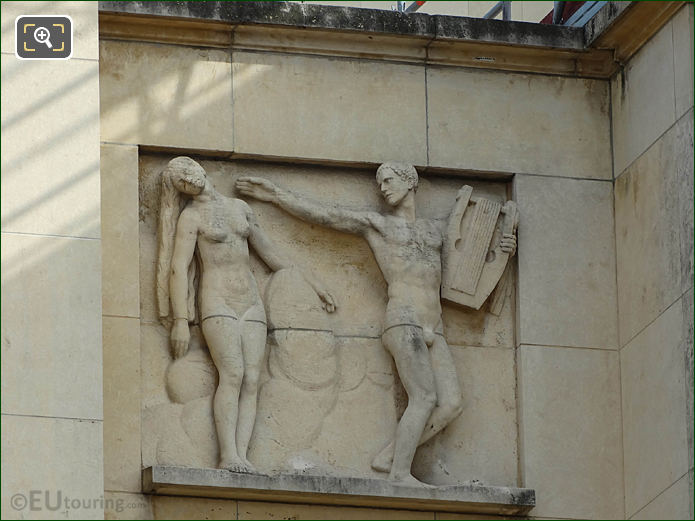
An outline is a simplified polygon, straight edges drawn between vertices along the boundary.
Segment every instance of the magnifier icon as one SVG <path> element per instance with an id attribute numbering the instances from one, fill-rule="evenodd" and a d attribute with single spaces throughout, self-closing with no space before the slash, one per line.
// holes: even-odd
<path id="1" fill-rule="evenodd" d="M 53 47 L 49 40 L 50 36 L 50 32 L 45 27 L 41 26 L 35 29 L 34 33 L 34 37 L 37 42 L 46 44 L 49 49 Z"/>

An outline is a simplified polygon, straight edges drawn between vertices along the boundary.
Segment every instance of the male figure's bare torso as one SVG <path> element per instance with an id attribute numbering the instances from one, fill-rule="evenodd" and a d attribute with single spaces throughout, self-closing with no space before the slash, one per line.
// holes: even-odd
<path id="1" fill-rule="evenodd" d="M 370 219 L 372 226 L 365 232 L 364 236 L 371 248 L 388 286 L 388 302 L 383 325 L 384 330 L 403 324 L 421 327 L 426 333 L 428 340 L 431 334 L 442 333 L 440 296 L 442 232 L 432 220 L 420 219 L 410 222 L 403 218 L 376 214 Z"/>

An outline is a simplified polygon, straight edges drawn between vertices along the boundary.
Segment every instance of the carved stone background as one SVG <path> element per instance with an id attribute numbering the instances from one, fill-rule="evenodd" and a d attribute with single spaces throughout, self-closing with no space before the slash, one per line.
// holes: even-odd
<path id="1" fill-rule="evenodd" d="M 386 284 L 365 241 L 359 238 L 302 222 L 268 204 L 251 202 L 260 224 L 273 241 L 300 266 L 311 266 L 338 298 L 339 308 L 332 316 L 321 311 L 317 297 L 291 270 L 274 274 L 272 291 L 265 292 L 272 273 L 253 253 L 251 263 L 269 315 L 268 359 L 262 379 L 257 419 L 248 458 L 263 472 L 304 472 L 312 474 L 383 477 L 370 468 L 371 459 L 391 437 L 405 404 L 405 394 L 379 338 L 386 301 Z M 517 442 L 513 294 L 506 300 L 499 318 L 487 312 L 487 304 L 479 312 L 443 305 L 445 335 L 451 346 L 463 391 L 464 411 L 446 430 L 418 450 L 413 469 L 417 477 L 435 484 L 453 484 L 475 479 L 487 484 L 512 486 L 517 484 Z M 154 289 L 159 174 L 171 156 L 143 154 L 140 158 L 140 256 L 143 467 L 157 463 L 215 468 L 217 461 L 217 445 L 211 406 L 217 375 L 206 349 L 194 344 L 186 356 L 172 364 L 167 331 L 157 322 Z M 372 170 L 271 164 L 246 161 L 201 160 L 202 164 L 218 192 L 234 198 L 234 181 L 241 175 L 260 176 L 315 199 L 383 211 Z M 421 175 L 416 197 L 418 217 L 446 218 L 463 183 L 472 185 L 477 194 L 501 201 L 508 199 L 506 182 L 476 182 L 461 178 Z M 272 331 L 272 323 L 284 322 L 309 331 Z"/>

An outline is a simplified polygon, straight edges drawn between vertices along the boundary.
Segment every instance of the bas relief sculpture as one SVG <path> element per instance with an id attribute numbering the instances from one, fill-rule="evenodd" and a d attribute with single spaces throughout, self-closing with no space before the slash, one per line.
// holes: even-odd
<path id="1" fill-rule="evenodd" d="M 346 414 L 340 398 L 356 392 L 346 382 L 360 370 L 355 348 L 337 349 L 340 345 L 372 342 L 379 365 L 390 366 L 390 356 L 408 400 L 400 419 L 393 413 L 394 429 L 368 457 L 372 472 L 399 483 L 423 486 L 411 473 L 416 450 L 448 426 L 462 413 L 462 393 L 454 359 L 444 334 L 441 299 L 475 310 L 490 301 L 490 306 L 475 316 L 490 312 L 497 315 L 512 284 L 509 258 L 515 254 L 518 217 L 514 203 L 473 196 L 470 185 L 460 189 L 448 218 L 433 219 L 416 216 L 415 196 L 419 177 L 413 166 L 396 162 L 383 163 L 376 172 L 376 182 L 388 211 L 358 210 L 307 197 L 285 189 L 267 179 L 241 175 L 234 185 L 239 195 L 269 203 L 306 222 L 364 238 L 386 282 L 386 306 L 381 334 L 374 339 L 340 338 L 334 334 L 328 313 L 336 310 L 336 300 L 311 271 L 300 271 L 275 248 L 259 225 L 254 212 L 245 201 L 224 197 L 213 187 L 200 163 L 182 157 L 171 160 L 161 174 L 161 204 L 159 215 L 156 278 L 159 319 L 170 332 L 170 345 L 174 360 L 167 372 L 167 390 L 176 402 L 176 377 L 190 388 L 197 372 L 177 373 L 173 368 L 195 358 L 198 367 L 203 367 L 206 345 L 219 377 L 211 407 L 216 432 L 203 436 L 210 444 L 217 440 L 219 467 L 238 472 L 266 471 L 270 468 L 329 473 L 340 467 L 338 449 L 332 450 L 325 419 Z M 374 375 L 371 400 L 376 403 L 393 393 L 393 380 L 388 369 L 362 368 L 362 374 Z M 250 267 L 249 245 L 274 273 L 266 285 L 264 300 Z M 181 423 L 189 426 L 198 413 L 185 410 L 197 399 L 196 410 L 204 408 L 214 382 L 184 404 Z M 260 390 L 262 417 L 256 418 Z M 254 457 L 264 460 L 265 465 L 257 466 Z M 279 464 L 270 465 L 273 453 Z"/>

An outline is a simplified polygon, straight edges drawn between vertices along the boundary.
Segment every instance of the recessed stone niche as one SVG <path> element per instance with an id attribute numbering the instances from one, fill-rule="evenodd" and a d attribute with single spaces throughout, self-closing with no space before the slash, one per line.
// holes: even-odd
<path id="1" fill-rule="evenodd" d="M 463 412 L 448 427 L 418 449 L 412 468 L 416 478 L 439 487 L 432 489 L 396 486 L 370 467 L 372 459 L 392 437 L 408 400 L 392 361 L 380 341 L 388 288 L 365 239 L 302 221 L 265 202 L 247 201 L 276 250 L 300 267 L 311 267 L 339 301 L 335 314 L 309 312 L 316 320 L 301 319 L 278 332 L 269 324 L 267 350 L 262 366 L 257 415 L 247 457 L 259 474 L 239 474 L 217 469 L 220 457 L 213 413 L 213 397 L 219 376 L 206 347 L 195 340 L 184 357 L 173 360 L 168 330 L 159 322 L 156 299 L 157 224 L 160 200 L 160 175 L 170 159 L 180 154 L 141 153 L 139 164 L 140 216 L 140 272 L 142 391 L 142 460 L 146 492 L 189 495 L 305 502 L 515 514 L 526 512 L 536 502 L 532 489 L 518 489 L 514 337 L 514 285 L 510 283 L 498 315 L 491 313 L 489 301 L 478 311 L 443 302 L 444 335 L 450 347 L 463 394 Z M 288 164 L 196 157 L 219 194 L 236 198 L 235 181 L 242 176 L 259 176 L 314 200 L 380 212 L 388 211 L 375 185 L 375 169 Z M 472 185 L 474 194 L 502 203 L 510 198 L 506 180 L 489 181 L 421 173 L 416 198 L 417 217 L 446 221 L 462 185 Z M 251 249 L 251 269 L 267 308 L 271 271 Z M 278 334 L 291 341 L 292 349 L 279 349 Z M 305 305 L 320 311 L 320 302 L 315 298 Z M 315 342 L 317 331 L 331 338 Z M 262 490 L 273 490 L 272 500 Z"/>

